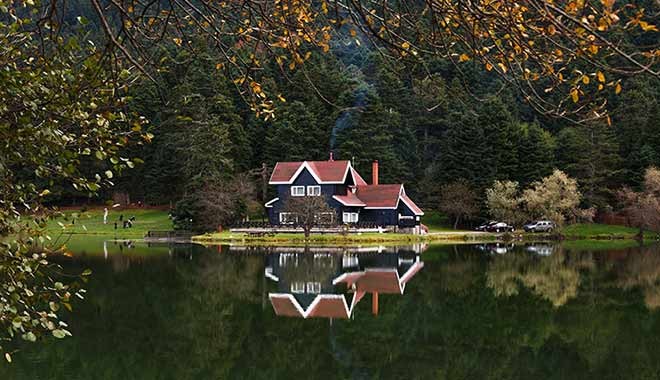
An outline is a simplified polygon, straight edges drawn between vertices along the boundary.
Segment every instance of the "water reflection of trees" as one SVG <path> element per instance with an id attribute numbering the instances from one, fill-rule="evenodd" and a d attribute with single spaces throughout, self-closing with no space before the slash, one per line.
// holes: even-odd
<path id="1" fill-rule="evenodd" d="M 637 288 L 641 290 L 644 296 L 645 303 L 651 310 L 660 307 L 660 247 L 656 245 L 638 248 L 640 249 L 628 250 L 622 263 L 623 264 L 618 267 L 616 285 L 628 290 Z"/>
<path id="2" fill-rule="evenodd" d="M 592 255 L 588 253 L 572 254 L 563 249 L 559 248 L 552 255 L 540 256 L 518 251 L 495 257 L 488 267 L 487 272 L 487 284 L 497 296 L 510 296 L 517 295 L 522 287 L 529 289 L 535 294 L 549 301 L 556 307 L 566 304 L 571 299 L 577 296 L 581 280 L 581 271 L 592 271 L 595 267 Z"/>

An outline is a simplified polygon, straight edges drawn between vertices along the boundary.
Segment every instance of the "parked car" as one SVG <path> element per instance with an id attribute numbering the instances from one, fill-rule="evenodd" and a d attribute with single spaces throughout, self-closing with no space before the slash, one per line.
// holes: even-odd
<path id="1" fill-rule="evenodd" d="M 487 231 L 490 226 L 495 224 L 499 222 L 495 221 L 491 221 L 486 223 L 485 223 L 475 228 L 475 231 Z"/>
<path id="2" fill-rule="evenodd" d="M 514 227 L 504 222 L 496 222 L 496 223 L 489 225 L 486 229 L 486 231 L 491 232 L 495 232 L 499 233 L 500 232 L 511 232 L 516 231 Z"/>
<path id="3" fill-rule="evenodd" d="M 526 224 L 523 227 L 524 231 L 529 232 L 552 232 L 556 227 L 553 221 L 542 220 Z"/>

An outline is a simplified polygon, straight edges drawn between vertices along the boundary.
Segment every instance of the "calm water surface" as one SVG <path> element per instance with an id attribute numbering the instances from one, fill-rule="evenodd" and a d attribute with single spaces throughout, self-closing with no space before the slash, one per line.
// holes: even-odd
<path id="1" fill-rule="evenodd" d="M 71 247 L 76 255 L 62 263 L 68 271 L 90 268 L 95 272 L 88 286 L 88 298 L 66 316 L 73 338 L 23 346 L 11 365 L 0 364 L 0 379 L 364 379 L 660 379 L 660 250 L 657 246 L 608 248 L 590 244 L 483 245 L 340 248 L 224 247 L 126 245 L 112 242 L 90 241 Z"/>

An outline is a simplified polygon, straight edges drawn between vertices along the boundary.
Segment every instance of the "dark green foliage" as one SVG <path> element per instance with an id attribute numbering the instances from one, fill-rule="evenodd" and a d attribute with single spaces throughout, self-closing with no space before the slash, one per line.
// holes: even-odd
<path id="1" fill-rule="evenodd" d="M 619 147 L 613 130 L 606 125 L 594 125 L 587 127 L 565 128 L 557 136 L 557 154 L 558 166 L 564 170 L 570 176 L 579 180 L 580 189 L 588 206 L 603 207 L 613 202 L 614 193 L 621 184 L 621 158 L 618 153 Z"/>
<path id="2" fill-rule="evenodd" d="M 148 83 L 135 92 L 133 107 L 150 118 L 154 141 L 149 147 L 134 153 L 147 163 L 117 180 L 120 189 L 130 192 L 133 198 L 153 203 L 177 202 L 185 194 L 189 197 L 189 181 L 212 177 L 223 179 L 267 165 L 271 169 L 277 161 L 325 160 L 332 149 L 336 158 L 352 160 L 365 179 L 371 179 L 371 161 L 380 160 L 380 183 L 405 183 L 407 191 L 424 207 L 437 208 L 440 186 L 462 179 L 473 185 L 480 203 L 483 199 L 483 190 L 495 180 L 514 180 L 525 186 L 548 175 L 557 167 L 577 179 L 586 205 L 601 208 L 614 203 L 613 192 L 624 184 L 637 185 L 646 167 L 660 162 L 660 110 L 657 80 L 635 79 L 624 83 L 624 92 L 614 102 L 613 128 L 600 124 L 577 126 L 531 113 L 527 106 L 486 74 L 475 68 L 468 69 L 460 77 L 447 62 L 436 61 L 423 68 L 404 62 L 389 62 L 360 48 L 353 51 L 344 45 L 336 47 L 337 57 L 314 58 L 289 78 L 280 76 L 278 67 L 265 68 L 274 72 L 267 86 L 287 100 L 278 105 L 275 119 L 259 121 L 237 96 L 232 83 L 216 68 L 213 53 L 199 52 L 195 55 L 163 52 L 167 69 L 161 73 L 159 86 Z"/>
<path id="3" fill-rule="evenodd" d="M 532 124 L 523 124 L 518 126 L 519 141 L 517 146 L 518 154 L 518 163 L 517 172 L 510 178 L 514 178 L 523 186 L 541 178 L 548 176 L 556 165 L 555 154 L 555 143 L 554 139 L 549 132 L 541 128 L 537 123 Z"/>
<path id="4" fill-rule="evenodd" d="M 462 178 L 478 188 L 483 188 L 491 183 L 495 174 L 495 168 L 491 165 L 487 154 L 488 148 L 488 143 L 484 134 L 484 130 L 478 125 L 478 117 L 473 113 L 455 113 L 450 114 L 451 125 L 444 137 L 439 158 L 439 164 L 437 178 L 442 183 L 448 183 Z"/>

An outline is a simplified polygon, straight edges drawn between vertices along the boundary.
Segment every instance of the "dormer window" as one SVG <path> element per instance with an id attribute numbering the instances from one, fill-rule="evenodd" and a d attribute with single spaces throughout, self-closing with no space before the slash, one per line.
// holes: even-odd
<path id="1" fill-rule="evenodd" d="M 313 186 L 307 186 L 307 195 L 310 196 L 320 196 L 321 194 L 321 187 L 317 185 Z"/>
<path id="2" fill-rule="evenodd" d="M 291 189 L 291 196 L 305 196 L 305 186 L 292 186 Z"/>

